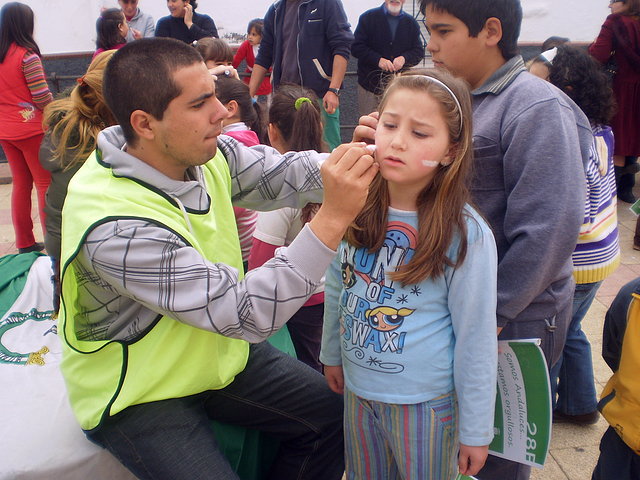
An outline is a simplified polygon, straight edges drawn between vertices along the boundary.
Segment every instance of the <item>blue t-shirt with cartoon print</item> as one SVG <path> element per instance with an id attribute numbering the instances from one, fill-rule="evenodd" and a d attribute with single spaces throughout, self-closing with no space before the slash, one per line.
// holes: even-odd
<path id="1" fill-rule="evenodd" d="M 443 276 L 404 286 L 386 275 L 410 260 L 415 252 L 417 237 L 417 213 L 389 208 L 386 238 L 380 250 L 373 252 L 342 242 L 335 260 L 327 273 L 325 293 L 325 314 L 321 360 L 326 365 L 343 365 L 346 388 L 365 399 L 396 404 L 412 404 L 424 402 L 455 390 L 457 394 L 460 408 L 460 442 L 470 445 L 487 445 L 492 438 L 497 362 L 496 293 L 497 258 L 494 239 L 488 226 L 475 210 L 467 206 L 467 258 L 458 268 L 446 267 Z M 459 236 L 455 236 L 447 254 L 455 263 L 459 244 Z"/>

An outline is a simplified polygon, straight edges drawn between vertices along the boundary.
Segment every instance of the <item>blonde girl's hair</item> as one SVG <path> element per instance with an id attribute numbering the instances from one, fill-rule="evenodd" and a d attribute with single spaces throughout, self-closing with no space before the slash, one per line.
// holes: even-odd
<path id="1" fill-rule="evenodd" d="M 45 108 L 43 121 L 45 129 L 50 128 L 50 136 L 52 144 L 52 158 L 60 161 L 63 170 L 67 170 L 78 164 L 82 164 L 95 148 L 97 134 L 106 127 L 116 124 L 116 121 L 105 101 L 102 89 L 104 69 L 116 50 L 111 50 L 101 53 L 94 58 L 85 74 L 78 79 L 78 84 L 73 89 L 69 97 L 53 101 Z M 69 157 L 69 151 L 74 153 Z"/>
<path id="2" fill-rule="evenodd" d="M 415 70 L 395 78 L 388 84 L 378 110 L 383 113 L 391 96 L 397 91 L 406 89 L 416 94 L 428 94 L 439 103 L 448 128 L 453 161 L 448 165 L 439 165 L 432 181 L 419 193 L 417 201 L 418 235 L 415 253 L 408 263 L 389 273 L 390 278 L 405 285 L 418 283 L 426 279 L 434 279 L 442 275 L 446 266 L 456 267 L 462 264 L 467 252 L 465 204 L 469 203 L 470 197 L 467 185 L 472 165 L 472 116 L 470 95 L 467 84 L 442 70 Z M 388 210 L 390 203 L 387 182 L 379 174 L 371 184 L 365 207 L 346 232 L 345 239 L 355 247 L 365 247 L 373 252 L 381 248 L 386 236 Z M 452 242 L 457 236 L 459 243 L 456 263 L 447 254 Z M 442 82 L 448 87 L 449 91 L 433 79 Z"/>

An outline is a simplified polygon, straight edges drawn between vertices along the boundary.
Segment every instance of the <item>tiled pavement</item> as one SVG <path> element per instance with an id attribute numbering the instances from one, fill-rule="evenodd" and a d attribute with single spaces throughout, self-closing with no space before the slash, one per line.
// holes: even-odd
<path id="1" fill-rule="evenodd" d="M 622 249 L 622 265 L 602 285 L 592 306 L 583 322 L 583 327 L 592 344 L 595 378 L 598 390 L 602 389 L 610 376 L 611 372 L 601 358 L 601 347 L 602 327 L 605 313 L 620 287 L 640 274 L 640 252 L 632 250 L 632 246 L 635 223 L 635 215 L 629 211 L 628 204 L 619 203 L 618 208 L 620 227 L 620 241 Z M 551 451 L 543 470 L 534 469 L 532 480 L 587 480 L 591 478 L 591 472 L 597 460 L 599 440 L 606 427 L 606 422 L 601 418 L 597 424 L 583 427 L 564 424 L 554 424 Z M 0 256 L 16 252 L 14 237 L 10 214 L 10 204 L 11 184 L 6 182 L 10 177 L 7 164 L 0 164 Z M 34 192 L 33 201 L 33 215 L 37 241 L 43 241 L 39 223 Z"/>

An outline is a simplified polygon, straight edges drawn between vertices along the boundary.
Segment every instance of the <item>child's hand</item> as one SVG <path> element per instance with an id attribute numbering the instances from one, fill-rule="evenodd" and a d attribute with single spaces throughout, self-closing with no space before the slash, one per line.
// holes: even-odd
<path id="1" fill-rule="evenodd" d="M 488 455 L 488 446 L 468 446 L 460 443 L 459 462 L 458 460 L 459 471 L 461 474 L 471 476 L 477 474 L 484 465 L 485 462 Z"/>
<path id="2" fill-rule="evenodd" d="M 343 373 L 342 366 L 328 366 L 324 365 L 324 374 L 327 380 L 329 388 L 334 392 L 342 395 L 344 392 L 344 378 Z"/>
<path id="3" fill-rule="evenodd" d="M 139 39 L 143 38 L 142 32 L 138 30 L 134 29 L 130 29 L 132 30 L 132 34 L 135 40 L 139 40 Z"/>
<path id="4" fill-rule="evenodd" d="M 375 132 L 377 128 L 379 116 L 379 112 L 374 112 L 360 117 L 358 126 L 354 129 L 352 142 L 363 142 L 372 144 L 375 143 Z"/>

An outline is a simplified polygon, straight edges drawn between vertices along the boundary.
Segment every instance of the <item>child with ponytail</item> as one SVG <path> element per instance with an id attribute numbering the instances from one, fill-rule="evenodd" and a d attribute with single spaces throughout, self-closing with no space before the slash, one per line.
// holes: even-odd
<path id="1" fill-rule="evenodd" d="M 269 113 L 268 134 L 271 145 L 280 152 L 309 150 L 326 151 L 322 138 L 323 133 L 321 115 L 317 98 L 313 92 L 300 86 L 290 85 L 283 85 L 273 95 Z M 289 245 L 307 222 L 312 219 L 320 204 L 307 204 L 303 209 L 286 208 L 270 212 L 260 212 L 254 234 L 254 242 L 249 260 L 249 269 L 258 267 L 274 256 L 275 250 L 279 247 Z M 287 325 L 298 359 L 320 372 L 322 367 L 318 360 L 320 348 L 324 307 L 324 286 L 322 283 L 301 309 L 288 321 Z"/>

